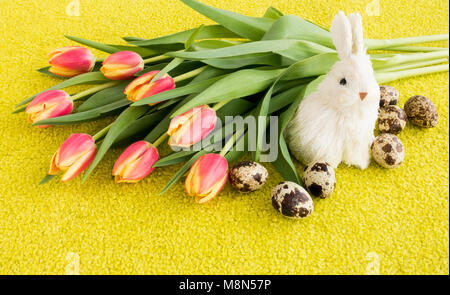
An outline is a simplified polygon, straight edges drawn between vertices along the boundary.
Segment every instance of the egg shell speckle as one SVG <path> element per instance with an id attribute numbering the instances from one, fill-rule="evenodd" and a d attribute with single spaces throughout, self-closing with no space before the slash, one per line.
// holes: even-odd
<path id="1" fill-rule="evenodd" d="M 243 161 L 245 162 L 240 162 L 233 166 L 230 172 L 230 182 L 232 186 L 236 189 L 241 192 L 250 192 L 255 191 L 261 188 L 266 182 L 268 177 L 268 173 L 265 167 L 258 163 L 250 161 Z"/>
<path id="2" fill-rule="evenodd" d="M 380 87 L 380 102 L 379 107 L 384 107 L 390 105 L 396 105 L 398 102 L 399 98 L 399 94 L 398 90 L 393 87 L 389 86 L 383 85 L 381 86 Z"/>
<path id="3" fill-rule="evenodd" d="M 408 99 L 404 105 L 404 109 L 408 118 L 410 122 L 421 127 L 427 127 L 425 128 L 435 127 L 438 123 L 438 113 L 436 107 L 431 100 L 424 96 L 420 95 L 416 95 Z"/>
<path id="4" fill-rule="evenodd" d="M 280 212 L 283 215 L 290 218 L 299 219 L 305 218 L 312 214 L 314 207 L 312 199 L 304 188 L 297 184 L 293 182 L 285 181 L 287 182 L 282 182 L 273 188 L 271 192 L 272 204 L 276 210 Z"/>
<path id="5" fill-rule="evenodd" d="M 309 164 L 305 168 L 302 177 L 304 183 L 307 189 L 312 196 L 318 197 L 323 199 L 329 197 L 333 192 L 335 188 L 336 182 L 336 176 L 333 167 L 329 164 L 325 162 L 318 162 Z"/>
<path id="6" fill-rule="evenodd" d="M 405 155 L 405 151 L 402 143 L 400 139 L 396 136 L 392 134 L 384 133 L 375 138 L 371 147 L 373 159 L 381 166 L 385 168 L 395 168 L 399 167 L 402 163 L 404 159 Z"/>
<path id="7" fill-rule="evenodd" d="M 406 126 L 407 118 L 406 113 L 399 107 L 395 105 L 390 105 L 380 109 L 378 120 L 378 128 L 382 133 L 386 133 L 397 134 L 403 130 Z"/>

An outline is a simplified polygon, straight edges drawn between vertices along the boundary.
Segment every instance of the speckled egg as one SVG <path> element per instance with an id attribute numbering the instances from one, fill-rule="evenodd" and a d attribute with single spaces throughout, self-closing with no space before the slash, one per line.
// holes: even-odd
<path id="1" fill-rule="evenodd" d="M 404 109 L 408 118 L 410 122 L 418 126 L 428 128 L 437 126 L 438 120 L 438 113 L 436 108 L 432 101 L 424 96 L 417 95 L 408 99 L 404 106 Z"/>
<path id="2" fill-rule="evenodd" d="M 399 97 L 399 93 L 398 90 L 393 87 L 384 85 L 380 86 L 380 104 L 379 102 L 380 107 L 384 107 L 390 105 L 396 105 L 398 102 Z"/>
<path id="3" fill-rule="evenodd" d="M 333 192 L 336 184 L 336 176 L 333 167 L 329 164 L 325 162 L 315 162 L 317 163 L 312 163 L 305 167 L 302 177 L 304 183 L 307 189 L 312 196 L 322 198 L 326 198 L 330 196 Z"/>
<path id="4" fill-rule="evenodd" d="M 406 126 L 407 118 L 406 113 L 399 107 L 395 105 L 390 105 L 380 109 L 378 119 L 378 127 L 381 133 L 386 133 L 397 134 L 403 130 Z"/>
<path id="5" fill-rule="evenodd" d="M 245 162 L 240 162 L 233 166 L 230 172 L 230 182 L 233 187 L 237 190 L 241 192 L 250 192 L 255 191 L 261 188 L 266 182 L 268 177 L 268 173 L 265 167 L 258 163 L 250 161 L 243 161 Z"/>
<path id="6" fill-rule="evenodd" d="M 384 133 L 375 138 L 371 147 L 373 159 L 381 166 L 385 168 L 396 168 L 400 166 L 404 160 L 405 154 L 404 148 L 402 143 L 400 139 L 396 136 L 388 133 Z"/>
<path id="7" fill-rule="evenodd" d="M 312 214 L 314 205 L 312 199 L 306 190 L 302 187 L 296 183 L 287 181 L 288 182 L 282 182 L 280 183 L 272 189 L 271 194 L 272 204 L 276 210 L 280 212 L 283 215 L 290 218 L 299 219 L 305 218 Z"/>

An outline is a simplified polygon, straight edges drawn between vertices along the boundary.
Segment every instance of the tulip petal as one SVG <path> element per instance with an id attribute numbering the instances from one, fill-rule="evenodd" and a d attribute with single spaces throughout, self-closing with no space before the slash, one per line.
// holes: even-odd
<path id="1" fill-rule="evenodd" d="M 58 174 L 60 170 L 57 165 L 59 153 L 59 148 L 53 155 L 51 161 L 50 168 L 48 174 L 50 175 L 54 175 Z"/>
<path id="2" fill-rule="evenodd" d="M 95 141 L 90 135 L 81 133 L 82 134 L 74 134 L 70 135 L 68 139 L 62 144 L 59 150 L 59 155 L 57 163 L 58 167 L 68 167 L 74 164 L 77 159 L 79 158 L 94 147 L 95 147 Z"/>
<path id="3" fill-rule="evenodd" d="M 121 173 L 125 168 L 125 166 L 139 158 L 151 145 L 151 144 L 145 141 L 139 141 L 130 145 L 119 157 L 115 163 L 114 167 L 113 168 L 112 175 L 117 175 Z"/>
<path id="4" fill-rule="evenodd" d="M 159 155 L 157 149 L 149 143 L 145 141 L 138 141 L 129 146 L 121 155 L 114 165 L 113 174 L 117 183 L 127 182 L 128 183 L 134 183 L 140 181 L 154 170 L 153 165 L 158 159 Z"/>
<path id="5" fill-rule="evenodd" d="M 158 153 L 156 148 L 150 148 L 139 158 L 134 161 L 128 165 L 122 175 L 122 181 L 131 182 L 135 182 L 139 181 L 148 175 L 154 170 L 153 165 L 158 159 Z"/>
<path id="6" fill-rule="evenodd" d="M 94 160 L 96 153 L 97 150 L 95 146 L 92 149 L 77 159 L 65 172 L 62 177 L 61 181 L 64 182 L 68 181 L 72 179 L 82 172 L 86 167 L 90 165 L 90 163 Z"/>
<path id="7" fill-rule="evenodd" d="M 141 71 L 144 67 L 144 62 L 141 56 L 135 52 L 129 51 L 120 51 L 110 55 L 103 61 L 102 66 L 100 70 L 103 74 L 106 77 L 113 80 L 123 80 L 131 78 L 137 73 Z"/>
<path id="8" fill-rule="evenodd" d="M 186 191 L 188 195 L 193 196 L 198 203 L 204 203 L 215 197 L 220 191 L 226 183 L 228 176 L 228 164 L 226 160 L 223 156 L 216 154 L 207 154 L 198 158 L 191 168 L 186 179 L 185 184 Z"/>
<path id="9" fill-rule="evenodd" d="M 168 145 L 180 147 L 188 147 L 199 142 L 212 132 L 214 130 L 217 120 L 216 112 L 211 108 L 207 106 L 202 106 L 200 107 L 196 107 L 185 113 L 174 118 L 169 127 L 168 134 L 171 135 Z"/>
<path id="10" fill-rule="evenodd" d="M 50 66 L 49 71 L 57 75 L 68 77 L 71 77 L 79 74 L 84 73 L 90 72 L 93 68 L 95 64 L 95 58 L 89 49 L 79 46 L 70 46 L 57 49 L 49 53 L 49 62 Z"/>
<path id="11" fill-rule="evenodd" d="M 196 202 L 200 204 L 205 203 L 209 201 L 218 195 L 218 194 L 226 183 L 228 177 L 227 173 L 226 175 L 224 175 L 222 179 L 216 183 L 213 187 L 211 187 L 210 191 L 202 195 L 200 195 L 195 198 Z"/>
<path id="12" fill-rule="evenodd" d="M 155 94 L 175 88 L 175 82 L 170 76 L 166 74 L 155 82 L 151 83 L 150 82 L 160 71 L 151 71 L 139 77 L 134 80 L 126 87 L 124 92 L 127 96 L 128 100 L 135 102 L 143 98 L 151 96 Z"/>

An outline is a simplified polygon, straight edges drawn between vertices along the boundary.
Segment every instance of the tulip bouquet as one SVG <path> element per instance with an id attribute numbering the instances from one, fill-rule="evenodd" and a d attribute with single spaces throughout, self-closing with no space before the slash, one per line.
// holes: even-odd
<path id="1" fill-rule="evenodd" d="M 64 47 L 49 53 L 49 66 L 38 70 L 42 73 L 64 78 L 60 83 L 19 103 L 14 112 L 25 112 L 33 125 L 41 128 L 57 125 L 77 124 L 107 116 L 117 116 L 114 122 L 93 134 L 71 134 L 53 155 L 49 171 L 41 183 L 45 183 L 62 171 L 61 181 L 69 181 L 86 169 L 83 180 L 87 178 L 112 146 L 129 144 L 113 166 L 112 173 L 117 183 L 136 183 L 150 174 L 153 169 L 180 163 L 185 163 L 164 188 L 163 193 L 187 173 L 185 182 L 186 192 L 202 204 L 216 196 L 227 181 L 229 163 L 243 156 L 249 150 L 246 146 L 249 134 L 256 135 L 255 150 L 250 150 L 255 161 L 259 161 L 263 153 L 264 137 L 269 125 L 269 115 L 278 118 L 277 134 L 278 156 L 272 163 L 285 180 L 301 183 L 283 137 L 283 132 L 303 97 L 314 91 L 318 83 L 338 59 L 328 30 L 297 16 L 285 15 L 271 6 L 262 17 L 251 17 L 211 7 L 194 0 L 180 0 L 184 3 L 217 23 L 152 39 L 124 37 L 128 45 L 110 45 L 71 36 L 66 38 L 111 55 L 104 59 L 96 59 L 88 48 L 77 46 Z M 379 83 L 402 78 L 448 70 L 448 48 L 416 46 L 410 45 L 449 39 L 448 34 L 384 40 L 365 39 Z M 256 130 L 244 127 L 231 130 L 216 123 L 226 116 L 257 117 Z M 71 95 L 61 89 L 80 84 L 97 84 L 87 90 Z M 160 158 L 157 146 L 168 142 L 174 151 Z M 241 143 L 246 148 L 239 150 L 234 147 Z M 81 102 L 74 107 L 77 100 Z"/>

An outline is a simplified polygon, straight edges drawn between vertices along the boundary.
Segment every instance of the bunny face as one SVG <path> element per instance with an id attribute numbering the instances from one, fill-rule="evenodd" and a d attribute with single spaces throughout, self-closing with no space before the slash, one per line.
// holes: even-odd
<path id="1" fill-rule="evenodd" d="M 332 105 L 336 109 L 341 108 L 345 109 L 351 106 L 362 106 L 371 105 L 378 102 L 380 96 L 378 84 L 375 78 L 370 58 L 366 53 L 363 37 L 361 16 L 358 14 L 350 14 L 348 19 L 342 11 L 337 14 L 333 21 L 330 30 L 332 39 L 337 51 L 340 61 L 336 62 L 319 87 L 319 91 L 323 94 L 328 94 L 328 103 Z"/>
<path id="2" fill-rule="evenodd" d="M 329 94 L 324 96 L 330 105 L 333 105 L 335 109 L 343 108 L 345 111 L 350 107 L 355 106 L 355 107 L 375 104 L 379 103 L 380 96 L 378 83 L 375 79 L 370 60 L 366 55 L 353 55 L 340 61 L 336 62 L 319 87 L 319 92 Z"/>

